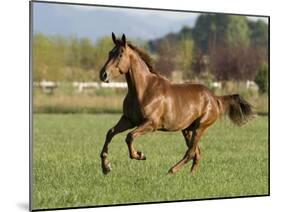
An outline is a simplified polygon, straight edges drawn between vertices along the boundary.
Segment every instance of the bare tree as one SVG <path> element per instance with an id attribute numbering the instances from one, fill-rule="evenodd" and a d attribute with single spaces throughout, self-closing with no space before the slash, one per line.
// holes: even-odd
<path id="1" fill-rule="evenodd" d="M 210 68 L 216 79 L 221 80 L 238 80 L 243 81 L 248 80 L 252 80 L 255 78 L 257 70 L 261 63 L 261 56 L 259 52 L 254 48 L 250 46 L 236 45 L 238 46 L 232 47 L 224 45 L 220 45 L 211 49 L 209 54 L 210 56 Z"/>

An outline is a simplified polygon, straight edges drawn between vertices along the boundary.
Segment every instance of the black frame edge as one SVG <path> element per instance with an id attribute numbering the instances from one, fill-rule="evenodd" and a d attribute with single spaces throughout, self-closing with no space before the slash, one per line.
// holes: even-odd
<path id="1" fill-rule="evenodd" d="M 33 211 L 33 200 L 32 196 L 33 188 L 33 85 L 32 69 L 33 59 L 33 53 L 32 49 L 33 45 L 33 2 L 29 0 L 29 211 Z"/>

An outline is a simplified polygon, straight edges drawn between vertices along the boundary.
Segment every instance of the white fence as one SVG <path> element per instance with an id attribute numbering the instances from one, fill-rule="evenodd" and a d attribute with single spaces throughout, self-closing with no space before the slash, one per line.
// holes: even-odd
<path id="1" fill-rule="evenodd" d="M 72 85 L 78 89 L 78 92 L 83 92 L 83 90 L 95 88 L 97 89 L 102 88 L 127 88 L 127 83 L 123 82 L 113 82 L 109 83 L 87 82 L 73 82 Z"/>
<path id="2" fill-rule="evenodd" d="M 73 82 L 72 85 L 75 89 L 76 88 L 79 93 L 84 91 L 85 90 L 91 89 L 110 88 L 119 88 L 126 89 L 127 87 L 127 83 L 125 82 L 112 82 L 108 83 L 98 82 Z M 40 82 L 35 82 L 32 84 L 36 87 L 40 87 L 44 93 L 53 93 L 54 89 L 56 89 L 60 84 L 61 83 L 50 81 L 46 81 L 44 80 Z M 251 90 L 255 90 L 258 91 L 258 87 L 256 83 L 253 81 L 249 81 L 249 79 L 246 83 L 246 88 Z M 222 87 L 222 83 L 220 82 L 215 82 L 212 82 L 211 87 L 221 89 Z"/>
<path id="3" fill-rule="evenodd" d="M 85 90 L 90 89 L 109 88 L 123 88 L 123 89 L 127 88 L 127 83 L 125 82 L 113 82 L 109 83 L 97 82 L 74 82 L 73 81 L 72 86 L 76 88 L 78 92 L 82 92 Z M 40 87 L 44 93 L 53 93 L 54 89 L 55 89 L 61 84 L 56 82 L 43 80 L 44 81 L 38 82 L 34 82 L 33 85 L 35 87 Z"/>
<path id="4" fill-rule="evenodd" d="M 33 85 L 35 87 L 40 87 L 44 93 L 53 93 L 54 89 L 58 87 L 59 83 L 58 83 L 51 81 L 42 80 L 41 82 L 34 82 Z"/>

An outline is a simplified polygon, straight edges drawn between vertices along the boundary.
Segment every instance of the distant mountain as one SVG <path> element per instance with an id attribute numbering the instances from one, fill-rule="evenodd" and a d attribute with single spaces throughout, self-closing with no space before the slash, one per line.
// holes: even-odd
<path id="1" fill-rule="evenodd" d="M 155 39 L 161 37 L 168 33 L 179 31 L 184 25 L 193 26 L 197 16 L 195 13 L 175 13 L 175 17 L 180 15 L 180 18 L 173 18 L 173 15 L 170 11 L 167 16 L 163 15 L 165 12 L 156 12 L 145 10 L 122 9 L 118 8 L 108 8 L 98 7 L 94 8 L 65 5 L 45 3 L 34 3 L 33 15 L 34 19 L 34 32 L 40 32 L 49 35 L 57 34 L 65 36 L 75 35 L 79 38 L 84 37 L 88 37 L 95 42 L 99 38 L 105 36 L 110 36 L 112 31 L 118 34 L 124 33 L 129 37 L 136 39 L 144 39 L 142 40 Z"/>

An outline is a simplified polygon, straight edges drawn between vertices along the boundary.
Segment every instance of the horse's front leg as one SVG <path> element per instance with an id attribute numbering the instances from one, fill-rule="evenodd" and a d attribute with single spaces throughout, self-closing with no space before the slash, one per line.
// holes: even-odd
<path id="1" fill-rule="evenodd" d="M 103 173 L 106 174 L 111 171 L 111 167 L 110 163 L 108 159 L 108 146 L 115 135 L 122 132 L 126 130 L 134 127 L 128 119 L 128 118 L 123 115 L 115 126 L 109 130 L 108 130 L 103 148 L 100 155 L 101 159 L 101 164 Z"/>
<path id="2" fill-rule="evenodd" d="M 142 152 L 138 151 L 135 150 L 133 146 L 133 140 L 141 135 L 145 134 L 146 133 L 151 132 L 155 130 L 155 125 L 152 120 L 148 120 L 146 121 L 134 130 L 129 133 L 128 134 L 126 138 L 126 142 L 128 146 L 129 151 L 129 155 L 131 159 L 144 160 L 146 159 L 146 157 Z"/>

